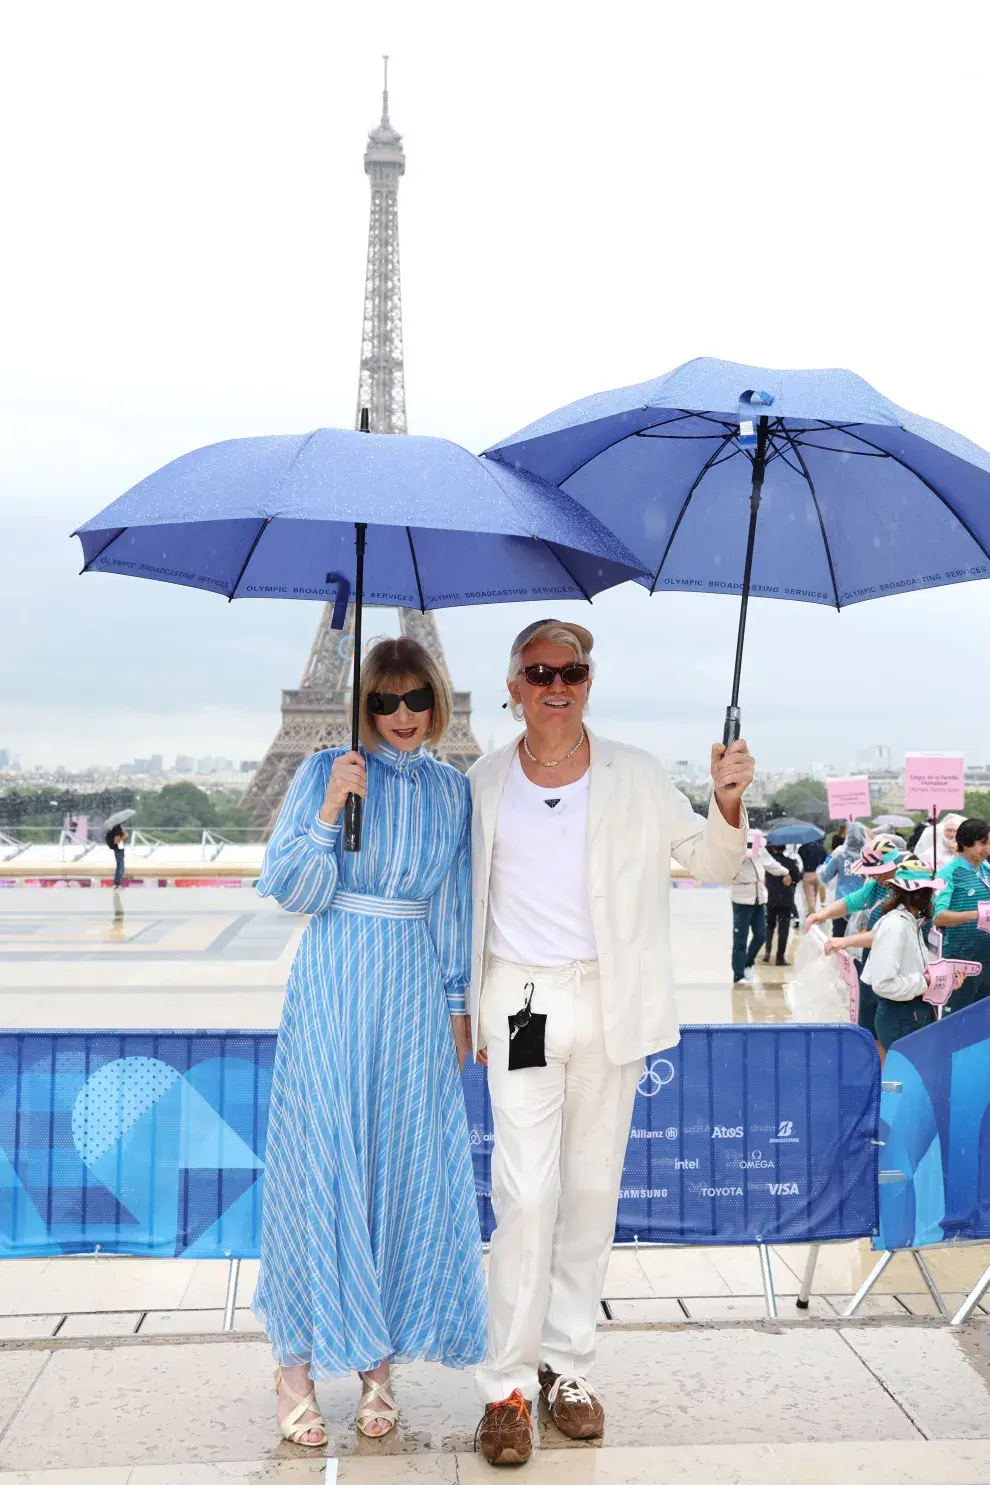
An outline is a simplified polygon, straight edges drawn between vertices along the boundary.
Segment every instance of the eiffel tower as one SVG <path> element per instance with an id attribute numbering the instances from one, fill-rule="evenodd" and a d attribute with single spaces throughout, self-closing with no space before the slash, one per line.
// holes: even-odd
<path id="1" fill-rule="evenodd" d="M 386 56 L 381 122 L 370 131 L 364 161 L 372 190 L 356 424 L 359 428 L 362 408 L 368 408 L 371 431 L 401 435 L 407 432 L 402 338 L 398 227 L 398 185 L 406 167 L 401 137 L 390 122 L 388 108 L 388 73 Z M 243 810 L 267 838 L 300 761 L 317 750 L 350 743 L 351 671 L 354 637 L 353 609 L 349 610 L 343 632 L 331 629 L 332 606 L 324 605 L 317 631 L 298 689 L 282 691 L 282 723 L 243 799 Z M 471 694 L 454 691 L 453 722 L 437 754 L 464 772 L 482 753 L 471 728 Z M 399 609 L 401 632 L 422 643 L 451 678 L 433 613 Z"/>

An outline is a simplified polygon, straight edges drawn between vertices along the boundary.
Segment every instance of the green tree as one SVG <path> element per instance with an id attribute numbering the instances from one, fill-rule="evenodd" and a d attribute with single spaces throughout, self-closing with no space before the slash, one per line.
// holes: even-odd
<path id="1" fill-rule="evenodd" d="M 966 818 L 975 817 L 990 821 L 990 791 L 984 790 L 969 790 L 965 793 L 963 810 Z"/>
<path id="2" fill-rule="evenodd" d="M 216 828 L 216 813 L 210 795 L 189 781 L 164 786 L 158 791 L 145 793 L 141 797 L 133 824 L 144 830 L 155 831 L 199 830 Z"/>
<path id="3" fill-rule="evenodd" d="M 772 803 L 786 814 L 791 814 L 798 805 L 809 799 L 819 799 L 824 804 L 827 800 L 827 792 L 825 784 L 818 780 L 810 778 L 801 778 L 792 783 L 785 785 L 774 794 Z"/>

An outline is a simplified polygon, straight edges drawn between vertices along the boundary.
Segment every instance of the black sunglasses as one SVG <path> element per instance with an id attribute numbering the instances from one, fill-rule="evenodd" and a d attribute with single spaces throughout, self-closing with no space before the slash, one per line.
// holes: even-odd
<path id="1" fill-rule="evenodd" d="M 544 664 L 535 664 L 524 667 L 523 673 L 528 683 L 540 687 L 548 687 L 552 685 L 555 677 L 559 675 L 565 685 L 576 686 L 587 682 L 590 672 L 590 666 L 582 663 L 571 663 L 561 667 L 555 667 Z"/>
<path id="2" fill-rule="evenodd" d="M 407 692 L 402 695 L 388 692 L 370 692 L 368 698 L 368 710 L 373 715 L 385 716 L 394 714 L 398 710 L 400 703 L 404 703 L 411 712 L 421 713 L 431 709 L 435 702 L 434 690 L 430 685 Z"/>

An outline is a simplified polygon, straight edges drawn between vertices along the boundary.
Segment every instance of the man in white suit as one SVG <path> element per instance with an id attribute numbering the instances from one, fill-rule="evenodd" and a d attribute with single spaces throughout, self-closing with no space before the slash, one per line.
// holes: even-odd
<path id="1" fill-rule="evenodd" d="M 620 1181 L 635 1096 L 646 1055 L 675 1044 L 679 1036 L 669 944 L 670 855 L 700 880 L 730 883 L 745 856 L 747 823 L 740 795 L 753 776 L 753 762 L 743 741 L 711 750 L 714 793 L 707 820 L 697 815 L 652 754 L 590 735 L 583 723 L 593 675 L 591 634 L 578 624 L 546 619 L 524 629 L 512 646 L 507 681 L 513 712 L 526 724 L 521 738 L 476 763 L 470 772 L 473 801 L 474 943 L 470 1004 L 473 1044 L 487 1069 L 494 1120 L 492 1196 L 497 1225 L 491 1244 L 489 1356 L 477 1379 L 486 1410 L 478 1433 L 481 1451 L 491 1464 L 523 1464 L 532 1451 L 531 1403 L 540 1390 L 557 1426 L 571 1438 L 594 1438 L 604 1430 L 604 1409 L 586 1376 L 594 1355 L 596 1320 L 614 1229 Z"/>

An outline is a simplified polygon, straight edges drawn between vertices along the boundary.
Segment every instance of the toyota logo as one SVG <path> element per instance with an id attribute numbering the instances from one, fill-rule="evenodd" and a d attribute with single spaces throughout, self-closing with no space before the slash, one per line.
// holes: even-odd
<path id="1" fill-rule="evenodd" d="M 638 1092 L 645 1097 L 653 1097 L 664 1087 L 673 1081 L 675 1074 L 674 1066 L 669 1060 L 661 1057 L 657 1059 L 646 1067 L 638 1084 Z"/>

